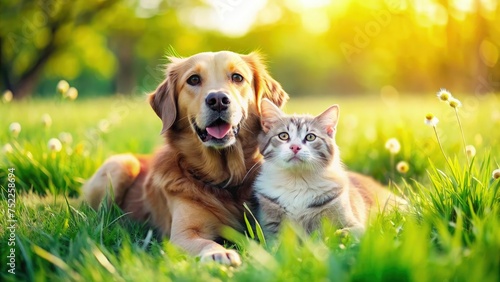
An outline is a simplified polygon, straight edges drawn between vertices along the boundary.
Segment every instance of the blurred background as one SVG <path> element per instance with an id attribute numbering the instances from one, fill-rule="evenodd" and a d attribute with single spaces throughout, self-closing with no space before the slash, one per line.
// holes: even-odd
<path id="1" fill-rule="evenodd" d="M 292 96 L 319 95 L 354 95 L 371 94 L 391 96 L 407 93 L 418 95 L 434 93 L 442 87 L 458 92 L 479 95 L 500 90 L 499 50 L 500 46 L 500 8 L 496 0 L 285 0 L 281 1 L 261 0 L 246 1 L 238 0 L 36 0 L 29 1 L 0 0 L 0 90 L 11 89 L 16 99 L 54 95 L 56 82 L 64 78 L 78 89 L 81 97 L 121 94 L 141 95 L 154 89 L 164 76 L 162 70 L 167 62 L 166 54 L 185 56 L 204 51 L 229 50 L 242 53 L 258 50 L 266 56 L 271 73 Z"/>

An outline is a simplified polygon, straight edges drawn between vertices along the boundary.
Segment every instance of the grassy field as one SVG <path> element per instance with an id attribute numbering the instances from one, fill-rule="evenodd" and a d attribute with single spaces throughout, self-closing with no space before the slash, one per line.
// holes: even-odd
<path id="1" fill-rule="evenodd" d="M 292 112 L 317 114 L 334 102 L 340 104 L 341 114 L 337 138 L 344 162 L 349 169 L 369 174 L 403 194 L 411 203 L 410 211 L 379 214 L 372 219 L 366 234 L 359 242 L 346 238 L 337 238 L 334 234 L 335 229 L 326 223 L 321 233 L 306 237 L 292 226 L 286 226 L 278 240 L 261 244 L 242 234 L 227 234 L 243 257 L 243 266 L 236 269 L 214 264 L 201 264 L 196 258 L 188 256 L 167 241 L 158 240 L 148 226 L 128 221 L 116 207 L 103 208 L 96 212 L 78 199 L 80 186 L 109 155 L 122 152 L 151 153 L 162 141 L 159 135 L 160 121 L 142 98 L 113 98 L 71 101 L 47 100 L 0 104 L 0 144 L 3 148 L 0 157 L 0 183 L 2 192 L 0 203 L 0 276 L 2 281 L 172 281 L 478 281 L 500 281 L 500 180 L 492 177 L 494 170 L 500 168 L 500 97 L 493 95 L 457 95 L 463 105 L 458 112 L 463 127 L 465 143 L 475 147 L 475 156 L 467 159 L 457 118 L 452 108 L 430 93 L 419 97 L 362 97 L 292 98 L 285 110 Z M 384 147 L 390 138 L 396 138 L 401 146 L 400 152 L 392 154 Z M 432 113 L 440 119 L 435 130 L 424 123 L 426 113 Z M 63 141 L 61 151 L 51 151 L 47 144 L 52 137 Z M 407 173 L 400 173 L 395 166 L 403 160 L 410 167 Z M 18 137 L 8 128 L 14 121 L 22 125 Z M 51 123 L 45 115 L 45 126 L 42 120 L 45 113 L 49 113 Z M 444 151 L 440 149 L 436 132 Z M 11 183 L 15 179 L 15 194 Z"/>

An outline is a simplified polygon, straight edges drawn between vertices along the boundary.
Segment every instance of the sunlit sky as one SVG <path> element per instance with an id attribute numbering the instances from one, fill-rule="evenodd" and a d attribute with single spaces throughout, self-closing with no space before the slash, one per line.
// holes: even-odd
<path id="1" fill-rule="evenodd" d="M 238 0 L 205 0 L 211 6 L 207 8 L 196 8 L 190 11 L 186 11 L 189 15 L 183 18 L 187 19 L 198 27 L 218 30 L 226 34 L 236 36 L 245 34 L 257 20 L 261 23 L 271 23 L 279 19 L 281 15 L 280 9 L 276 6 L 267 4 L 268 0 L 254 0 L 250 1 Z M 333 3 L 329 0 L 284 0 L 285 4 L 295 11 L 299 12 L 320 8 Z M 325 24 L 325 19 L 318 17 L 313 17 L 317 25 L 313 28 L 322 31 L 329 28 Z M 267 5 L 267 9 L 262 9 Z M 348 0 L 342 1 L 347 3 Z"/>
<path id="2" fill-rule="evenodd" d="M 219 31 L 227 35 L 240 36 L 249 31 L 256 22 L 263 24 L 272 23 L 280 18 L 281 12 L 280 7 L 267 0 L 254 0 L 250 1 L 240 0 L 205 0 L 208 6 L 186 7 L 178 11 L 182 22 L 188 25 L 193 25 L 199 28 Z M 384 0 L 387 5 L 398 5 L 399 9 L 405 10 L 411 4 L 422 19 L 423 26 L 431 24 L 446 25 L 448 13 L 458 19 L 464 17 L 466 13 L 478 11 L 476 5 L 481 5 L 486 10 L 495 10 L 498 4 L 498 0 L 449 0 L 449 4 L 454 10 L 448 11 L 436 0 Z M 328 6 L 334 6 L 334 11 L 341 13 L 352 0 L 283 0 L 286 6 L 301 15 L 304 29 L 312 33 L 321 33 L 329 30 L 329 19 L 323 7 Z M 157 8 L 161 0 L 140 0 L 140 7 L 149 10 Z"/>
<path id="3" fill-rule="evenodd" d="M 181 15 L 180 19 L 201 28 L 218 30 L 229 35 L 242 35 L 248 31 L 252 26 L 256 19 L 258 14 L 266 4 L 268 0 L 254 0 L 250 1 L 236 0 L 205 0 L 210 5 L 207 7 L 198 7 L 181 11 L 180 10 Z"/>

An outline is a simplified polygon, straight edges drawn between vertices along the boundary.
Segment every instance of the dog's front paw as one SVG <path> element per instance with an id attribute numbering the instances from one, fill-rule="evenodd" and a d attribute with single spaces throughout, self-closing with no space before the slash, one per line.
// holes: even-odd
<path id="1" fill-rule="evenodd" d="M 200 261 L 203 262 L 209 262 L 214 261 L 218 263 L 230 266 L 238 266 L 242 264 L 241 259 L 237 252 L 233 250 L 230 250 L 225 249 L 221 250 L 214 250 L 203 252 L 200 255 Z"/>

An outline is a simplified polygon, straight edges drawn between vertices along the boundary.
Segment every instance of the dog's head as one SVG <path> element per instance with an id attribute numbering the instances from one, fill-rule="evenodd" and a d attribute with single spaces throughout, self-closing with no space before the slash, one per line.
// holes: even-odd
<path id="1" fill-rule="evenodd" d="M 220 149 L 228 147 L 235 144 L 240 130 L 245 124 L 245 120 L 251 115 L 258 115 L 261 98 L 267 98 L 280 107 L 289 98 L 279 84 L 268 73 L 260 57 L 257 53 L 242 55 L 227 51 L 213 53 L 211 52 L 197 54 L 187 58 L 170 58 L 171 62 L 167 68 L 167 77 L 150 96 L 150 104 L 163 123 L 162 134 L 171 128 L 181 130 L 189 127 L 204 146 Z"/>

